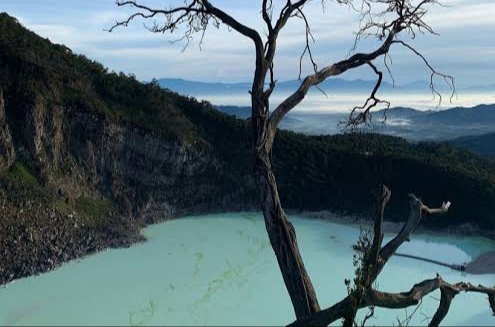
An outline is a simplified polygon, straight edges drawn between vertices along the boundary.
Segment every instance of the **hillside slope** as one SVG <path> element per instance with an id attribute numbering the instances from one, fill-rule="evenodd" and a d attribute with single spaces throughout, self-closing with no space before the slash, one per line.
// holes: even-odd
<path id="1" fill-rule="evenodd" d="M 461 147 L 466 149 L 474 153 L 484 156 L 495 157 L 495 133 L 488 133 L 490 134 L 485 134 L 477 136 L 468 136 L 455 139 L 447 142 L 455 146 Z"/>
<path id="2" fill-rule="evenodd" d="M 155 83 L 143 84 L 128 76 L 107 71 L 104 67 L 60 45 L 55 45 L 27 30 L 8 14 L 0 14 L 0 201 L 3 207 L 0 222 L 0 284 L 16 278 L 51 269 L 66 260 L 111 246 L 127 245 L 139 239 L 139 228 L 146 224 L 191 213 L 256 209 L 258 195 L 252 178 L 250 132 L 249 123 L 218 112 L 210 104 L 163 90 Z M 373 135 L 347 135 L 328 137 L 310 137 L 280 130 L 274 149 L 274 164 L 284 207 L 294 210 L 331 210 L 361 214 L 368 214 L 372 201 L 371 190 L 379 182 L 386 182 L 395 193 L 387 217 L 402 220 L 407 210 L 407 193 L 416 192 L 428 203 L 437 204 L 448 198 L 455 204 L 448 218 L 428 221 L 431 226 L 439 228 L 468 223 L 477 231 L 495 227 L 495 219 L 491 213 L 495 202 L 495 179 L 493 165 L 474 155 L 450 147 L 425 144 L 412 145 L 400 139 Z"/>

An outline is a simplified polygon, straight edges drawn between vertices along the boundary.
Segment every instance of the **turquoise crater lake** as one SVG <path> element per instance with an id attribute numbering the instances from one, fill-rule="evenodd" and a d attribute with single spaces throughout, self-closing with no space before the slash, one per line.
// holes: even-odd
<path id="1" fill-rule="evenodd" d="M 282 325 L 292 322 L 294 314 L 265 231 L 264 223 L 259 213 L 228 213 L 178 219 L 152 226 L 143 231 L 149 241 L 126 249 L 111 250 L 68 263 L 49 273 L 19 280 L 0 290 L 0 325 L 268 325 Z M 297 230 L 302 254 L 317 291 L 321 306 L 325 308 L 346 296 L 345 279 L 353 276 L 351 245 L 355 243 L 360 229 L 326 221 L 290 216 Z M 394 256 L 378 280 L 379 290 L 400 292 L 409 290 L 412 285 L 424 279 L 433 278 L 437 272 L 450 282 L 467 281 L 491 286 L 495 284 L 495 275 L 468 275 L 432 264 Z M 399 252 L 414 254 L 451 263 L 461 263 L 469 261 L 484 252 L 495 250 L 495 244 L 489 240 L 478 238 L 414 235 L 411 242 L 402 246 Z M 485 295 L 460 294 L 455 300 L 443 325 L 495 325 Z M 369 321 L 370 325 L 397 324 L 397 319 L 405 319 L 414 309 L 404 310 L 376 310 L 375 318 Z M 410 325 L 427 324 L 424 316 L 432 316 L 438 304 L 439 292 L 426 297 Z"/>

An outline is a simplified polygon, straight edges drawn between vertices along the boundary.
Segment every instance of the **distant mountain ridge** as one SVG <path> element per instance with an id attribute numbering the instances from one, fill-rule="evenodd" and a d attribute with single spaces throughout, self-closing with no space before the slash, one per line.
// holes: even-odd
<path id="1" fill-rule="evenodd" d="M 218 95 L 236 93 L 247 93 L 251 87 L 251 83 L 247 82 L 233 83 L 225 83 L 219 82 L 215 83 L 194 81 L 178 78 L 161 78 L 157 80 L 160 86 L 181 94 L 186 95 L 193 96 L 209 94 L 214 94 Z M 349 80 L 338 78 L 334 79 L 329 79 L 321 83 L 320 87 L 325 90 L 333 90 L 350 93 L 367 90 L 371 90 L 375 85 L 376 81 L 359 79 Z M 400 85 L 394 85 L 388 82 L 384 81 L 381 87 L 382 90 L 393 90 L 403 92 L 429 92 L 429 82 L 419 80 Z M 301 82 L 298 80 L 279 81 L 276 87 L 277 91 L 284 92 L 295 91 Z M 478 91 L 483 92 L 495 91 L 495 85 L 489 85 L 487 86 L 476 86 L 463 89 L 464 90 L 474 92 Z M 448 86 L 440 83 L 437 86 L 439 90 L 449 92 Z"/>
<path id="2" fill-rule="evenodd" d="M 379 110 L 372 113 L 373 128 L 375 132 L 403 137 L 415 141 L 443 141 L 465 136 L 473 136 L 495 132 L 495 104 L 479 105 L 471 108 L 459 107 L 443 110 L 433 110 L 423 111 L 406 107 L 395 107 L 385 110 Z M 288 114 L 280 125 L 281 128 L 312 135 L 337 134 L 342 131 L 338 124 L 348 118 L 348 113 L 334 113 L 294 111 Z M 244 119 L 250 117 L 250 108 L 234 106 L 215 106 L 218 110 L 233 116 Z M 381 123 L 385 117 L 385 126 Z"/>
<path id="3" fill-rule="evenodd" d="M 385 110 L 380 110 L 373 113 L 374 121 L 379 121 L 385 117 L 389 125 L 385 125 L 378 131 L 384 134 L 390 134 L 407 137 L 410 130 L 420 129 L 415 138 L 409 135 L 409 139 L 422 140 L 421 136 L 431 135 L 431 131 L 445 129 L 453 126 L 458 127 L 454 130 L 469 135 L 457 137 L 453 135 L 451 139 L 447 137 L 442 138 L 449 144 L 456 147 L 465 149 L 476 154 L 487 157 L 495 157 L 495 104 L 491 105 L 482 105 L 470 108 L 458 107 L 441 111 L 423 111 L 405 107 L 396 107 Z M 280 128 L 290 130 L 301 131 L 304 125 L 309 125 L 307 121 L 311 119 L 310 124 L 317 130 L 334 134 L 340 133 L 337 126 L 339 121 L 343 121 L 348 117 L 344 114 L 328 113 L 308 114 L 294 112 L 287 115 L 280 124 Z M 217 110 L 244 120 L 250 116 L 250 108 L 235 106 L 215 106 Z M 475 126 L 487 126 L 494 132 L 478 135 L 471 135 Z M 330 121 L 335 123 L 334 129 L 329 129 L 324 125 L 317 125 L 321 122 Z M 478 134 L 487 129 L 480 128 Z"/>
<path id="4" fill-rule="evenodd" d="M 495 157 L 495 133 L 491 133 L 477 136 L 469 136 L 461 137 L 447 142 L 455 146 L 464 148 L 470 151 L 482 156 L 486 156 Z"/>
<path id="5" fill-rule="evenodd" d="M 193 96 L 201 94 L 227 94 L 236 92 L 241 93 L 247 93 L 251 87 L 251 83 L 213 83 L 193 81 L 182 79 L 173 78 L 171 79 L 165 78 L 158 80 L 159 85 L 170 90 L 181 94 Z M 320 86 L 323 89 L 328 89 L 351 92 L 356 91 L 360 91 L 372 89 L 375 85 L 375 81 L 370 81 L 358 79 L 354 80 L 348 80 L 337 78 L 324 81 Z M 277 91 L 288 92 L 296 90 L 301 82 L 298 80 L 282 81 L 277 83 Z M 398 90 L 410 91 L 415 90 L 427 90 L 427 86 L 426 82 L 417 81 L 412 83 L 406 84 L 402 86 L 394 86 Z M 382 89 L 394 89 L 393 85 L 387 82 L 383 82 Z"/>
<path id="6" fill-rule="evenodd" d="M 429 114 L 413 117 L 418 122 L 443 123 L 456 124 L 467 124 L 465 123 L 479 124 L 483 125 L 487 123 L 495 123 L 495 104 L 484 104 L 469 108 L 461 107 L 456 107 L 446 110 L 429 112 Z"/>

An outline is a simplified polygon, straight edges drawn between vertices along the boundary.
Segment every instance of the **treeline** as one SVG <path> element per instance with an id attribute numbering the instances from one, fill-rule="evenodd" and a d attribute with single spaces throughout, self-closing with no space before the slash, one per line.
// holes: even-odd
<path id="1" fill-rule="evenodd" d="M 492 230 L 495 226 L 495 218 L 492 214 L 495 203 L 495 164 L 467 151 L 444 144 L 434 143 L 411 144 L 404 139 L 376 134 L 361 133 L 327 136 L 308 136 L 279 129 L 274 148 L 274 164 L 283 203 L 286 207 L 298 210 L 323 210 L 328 209 L 350 213 L 369 214 L 374 204 L 374 191 L 378 185 L 384 183 L 392 189 L 393 195 L 389 208 L 388 217 L 394 220 L 405 220 L 408 210 L 407 195 L 412 192 L 419 196 L 429 205 L 436 206 L 447 200 L 453 203 L 450 213 L 445 218 L 424 220 L 431 228 L 468 223 Z M 198 128 L 201 134 L 228 163 L 232 174 L 238 176 L 251 173 L 252 164 L 249 120 L 241 120 L 217 111 L 208 103 L 174 94 L 172 100 Z"/>

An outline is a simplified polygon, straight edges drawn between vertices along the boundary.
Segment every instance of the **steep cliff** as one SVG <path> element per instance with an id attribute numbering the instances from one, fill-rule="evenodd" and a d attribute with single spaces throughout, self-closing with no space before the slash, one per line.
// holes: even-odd
<path id="1" fill-rule="evenodd" d="M 15 278 L 50 269 L 65 260 L 110 246 L 122 246 L 139 239 L 139 228 L 145 224 L 189 213 L 250 208 L 253 202 L 240 190 L 229 187 L 235 177 L 225 172 L 225 162 L 216 156 L 212 147 L 196 133 L 196 127 L 175 107 L 167 102 L 166 95 L 159 89 L 143 85 L 129 77 L 97 71 L 103 67 L 82 57 L 75 56 L 67 48 L 54 45 L 26 30 L 14 19 L 2 13 L 0 19 L 0 198 L 3 202 L 0 223 L 0 284 Z M 141 108 L 150 109 L 144 116 Z"/>
<path id="2" fill-rule="evenodd" d="M 101 65 L 38 36 L 22 27 L 14 18 L 0 13 L 0 204 L 0 284 L 24 276 L 50 269 L 66 260 L 111 246 L 124 246 L 140 239 L 139 228 L 148 223 L 197 212 L 256 209 L 258 196 L 251 175 L 249 122 L 235 119 L 216 111 L 210 104 L 163 90 L 155 83 L 143 84 L 128 76 L 109 72 Z M 431 204 L 451 199 L 455 205 L 448 220 L 430 223 L 437 228 L 467 223 L 475 227 L 494 228 L 495 222 L 490 212 L 495 202 L 495 175 L 493 165 L 469 153 L 438 145 L 412 145 L 400 139 L 370 135 L 311 137 L 280 131 L 275 145 L 274 161 L 282 199 L 286 208 L 296 210 L 335 210 L 361 214 L 368 212 L 372 202 L 371 189 L 379 182 L 386 182 L 396 194 L 390 206 L 391 218 L 399 219 L 407 208 L 404 204 L 407 192 L 415 192 Z"/>
<path id="3" fill-rule="evenodd" d="M 5 91 L 5 114 L 7 123 L 4 130 L 2 159 L 5 163 L 0 170 L 4 170 L 13 164 L 11 152 L 16 149 L 17 159 L 26 163 L 43 185 L 56 188 L 59 195 L 65 198 L 69 204 L 82 196 L 113 199 L 124 214 L 147 221 L 152 221 L 179 214 L 184 211 L 218 209 L 228 206 L 234 208 L 241 198 L 234 192 L 221 192 L 221 185 L 229 184 L 229 176 L 224 173 L 224 164 L 196 131 L 197 129 L 176 106 L 167 102 L 167 94 L 150 86 L 145 86 L 126 76 L 108 73 L 99 65 L 84 58 L 73 55 L 67 48 L 53 45 L 21 27 L 15 20 L 3 14 L 1 22 L 1 86 Z"/>
<path id="4" fill-rule="evenodd" d="M 8 125 L 5 120 L 5 102 L 3 96 L 3 92 L 0 88 L 0 172 L 5 170 L 12 165 L 15 160 L 15 152 L 12 141 Z"/>

